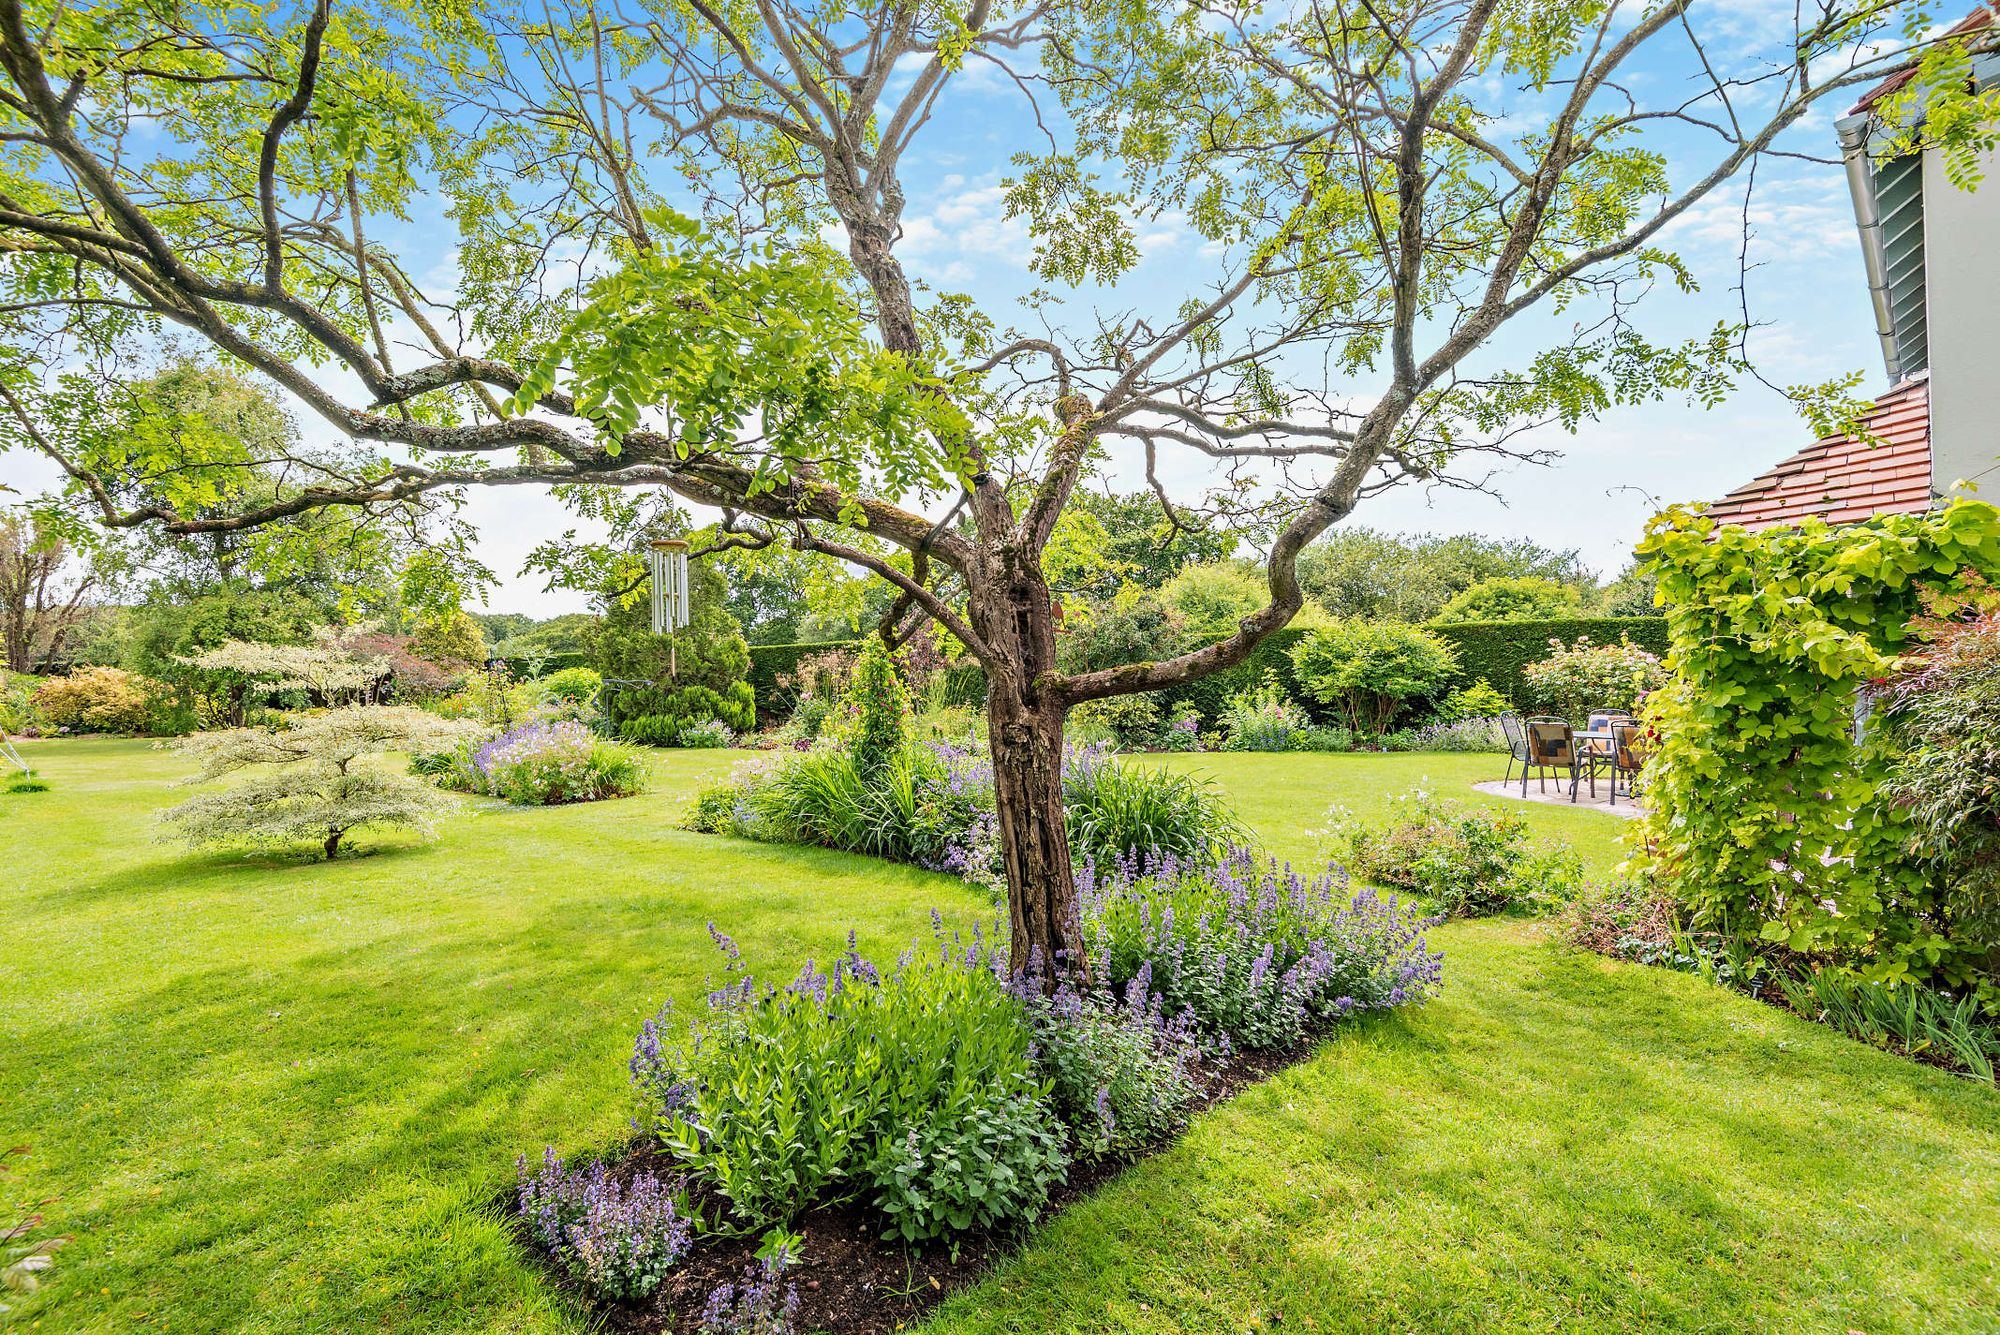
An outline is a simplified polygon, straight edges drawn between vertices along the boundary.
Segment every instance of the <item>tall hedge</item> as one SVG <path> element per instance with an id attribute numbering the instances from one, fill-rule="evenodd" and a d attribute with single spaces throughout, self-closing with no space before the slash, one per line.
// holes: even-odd
<path id="1" fill-rule="evenodd" d="M 1533 707 L 1521 671 L 1523 667 L 1549 657 L 1549 640 L 1556 639 L 1567 645 L 1582 635 L 1599 644 L 1615 644 L 1627 638 L 1635 645 L 1664 658 L 1669 646 L 1668 623 L 1664 616 L 1608 618 L 1577 618 L 1539 621 L 1432 624 L 1426 627 L 1450 644 L 1459 662 L 1463 685 L 1483 678 L 1520 708 Z"/>

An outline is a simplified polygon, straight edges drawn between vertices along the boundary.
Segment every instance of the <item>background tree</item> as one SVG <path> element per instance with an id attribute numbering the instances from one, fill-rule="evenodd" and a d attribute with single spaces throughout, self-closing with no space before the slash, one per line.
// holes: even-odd
<path id="1" fill-rule="evenodd" d="M 1583 598 L 1575 586 L 1536 576 L 1485 578 L 1453 596 L 1433 617 L 1437 622 L 1492 622 L 1544 620 L 1579 616 L 1583 610 Z"/>
<path id="2" fill-rule="evenodd" d="M 158 526 L 182 536 L 252 529 L 331 505 L 370 511 L 485 485 L 547 483 L 586 509 L 603 488 L 661 488 L 724 513 L 718 543 L 791 544 L 872 571 L 897 589 L 896 611 L 935 619 L 982 663 L 1015 952 L 1080 955 L 1060 781 L 1063 718 L 1075 703 L 1185 682 L 1238 662 L 1300 608 L 1299 552 L 1373 493 L 1408 479 L 1470 482 L 1532 425 L 1576 426 L 1613 405 L 1680 392 L 1713 403 L 1742 365 L 1736 331 L 1662 344 L 1632 324 L 1641 292 L 1694 278 L 1661 234 L 1809 114 L 1898 69 L 1913 74 L 1884 108 L 1893 120 L 1928 115 L 1935 147 L 1963 169 L 1994 116 L 1966 79 L 1968 38 L 1936 39 L 1923 6 L 1831 1 L 1773 50 L 1713 42 L 1691 3 L 1310 0 L 1288 9 L 971 3 L 961 12 L 891 0 L 840 0 L 806 13 L 789 6 L 461 7 L 75 8 L 44 0 L 0 0 L 0 244 L 16 292 L 0 397 L 16 439 L 64 464 L 75 501 L 111 527 Z M 1189 452 L 1221 479 L 1215 521 L 1266 525 L 1268 602 L 1219 642 L 1138 665 L 1063 672 L 1042 555 L 1086 468 L 1114 458 L 1159 486 L 1161 453 Z M 364 447 L 335 460 L 286 456 L 298 484 L 262 497 L 215 480 L 246 461 L 72 433 L 46 402 L 40 368 L 104 361 L 170 324 L 239 360 Z M 976 65 L 1061 99 L 1041 149 L 1018 158 L 1008 206 L 1029 225 L 1038 286 L 1028 329 L 912 280 L 903 263 L 909 158 L 947 87 Z M 1186 293 L 1099 300 L 1140 258 L 1134 219 L 1174 213 L 1195 229 L 1213 269 Z M 450 301 L 429 296 L 374 223 L 424 210 L 460 227 Z M 1538 350 L 1495 364 L 1493 336 L 1548 327 Z M 1630 76 L 1642 53 L 1696 80 Z M 1535 324 L 1522 316 L 1559 307 L 1589 315 Z"/>
<path id="3" fill-rule="evenodd" d="M 4 649 L 4 666 L 13 672 L 36 672 L 60 661 L 73 633 L 83 624 L 91 609 L 87 600 L 98 583 L 96 572 L 71 559 L 72 551 L 60 535 L 28 513 L 0 511 L 0 649 Z"/>
<path id="4" fill-rule="evenodd" d="M 1595 591 L 1596 581 L 1576 550 L 1556 551 L 1524 538 L 1497 539 L 1478 535 L 1394 535 L 1363 527 L 1332 531 L 1303 552 L 1298 563 L 1301 589 L 1335 616 L 1425 622 L 1436 618 L 1451 599 L 1481 581 L 1511 578 L 1543 579 L 1577 589 L 1580 599 Z"/>

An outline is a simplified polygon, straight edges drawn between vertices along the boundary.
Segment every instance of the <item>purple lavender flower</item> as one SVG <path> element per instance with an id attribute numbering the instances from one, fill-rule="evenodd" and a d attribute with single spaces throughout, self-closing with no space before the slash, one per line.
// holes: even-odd
<path id="1" fill-rule="evenodd" d="M 622 1185 L 602 1162 L 571 1170 L 551 1147 L 545 1149 L 540 1172 L 530 1174 L 525 1154 L 517 1163 L 519 1211 L 532 1234 L 573 1277 L 601 1296 L 620 1300 L 644 1297 L 655 1290 L 669 1269 L 687 1252 L 692 1233 L 691 1222 L 680 1206 L 680 1183 L 667 1184 L 648 1172 Z"/>

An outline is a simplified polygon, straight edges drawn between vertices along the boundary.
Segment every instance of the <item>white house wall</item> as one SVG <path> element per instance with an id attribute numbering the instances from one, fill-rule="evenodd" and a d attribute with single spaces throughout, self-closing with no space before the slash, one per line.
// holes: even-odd
<path id="1" fill-rule="evenodd" d="M 1938 153 L 1924 155 L 1924 212 L 1931 424 L 1934 492 L 1947 492 L 1959 478 L 1979 481 L 1982 498 L 2000 503 L 2000 151 L 1987 154 L 1984 183 L 1973 193 L 1958 189 L 1946 177 Z"/>

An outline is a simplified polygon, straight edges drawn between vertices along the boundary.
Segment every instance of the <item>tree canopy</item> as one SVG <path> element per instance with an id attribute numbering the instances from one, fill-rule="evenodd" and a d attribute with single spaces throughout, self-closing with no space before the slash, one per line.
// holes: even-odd
<path id="1" fill-rule="evenodd" d="M 1740 327 L 1664 337 L 1638 321 L 1647 291 L 1697 282 L 1665 232 L 1814 113 L 1895 72 L 1910 75 L 1881 107 L 1892 124 L 1915 124 L 1958 171 L 1992 138 L 1996 107 L 1967 80 L 1969 37 L 1939 37 L 1930 5 L 1829 2 L 1773 45 L 1730 42 L 1687 0 L 1640 7 L 1611 0 L 1307 0 L 1287 8 L 842 0 L 812 7 L 561 1 L 551 5 L 161 4 L 139 10 L 0 0 L 1 404 L 10 439 L 62 465 L 68 506 L 108 526 L 195 537 L 254 530 L 329 507 L 376 518 L 417 506 L 439 534 L 411 566 L 433 591 L 468 577 L 451 553 L 449 499 L 473 486 L 548 485 L 585 514 L 648 509 L 606 496 L 628 488 L 718 510 L 698 550 L 785 543 L 877 574 L 896 590 L 887 621 L 935 620 L 984 665 L 1016 950 L 1068 948 L 1073 895 L 1058 786 L 1063 716 L 1076 702 L 1181 683 L 1239 662 L 1300 609 L 1299 553 L 1371 495 L 1409 480 L 1472 486 L 1534 426 L 1577 426 L 1614 406 L 1672 395 L 1713 404 L 1744 370 Z M 1165 516 L 1264 532 L 1266 601 L 1220 640 L 1150 662 L 1065 672 L 1056 661 L 1054 595 L 1040 562 L 1086 474 L 1113 460 L 1147 480 Z M 1029 229 L 1034 288 L 991 310 L 907 268 L 912 175 L 941 99 L 971 68 L 996 69 L 1029 99 L 1005 204 Z M 171 328 L 280 389 L 352 446 L 249 460 L 233 440 L 105 431 L 92 399 Z M 1139 222 L 1171 217 L 1193 234 L 1206 267 L 1175 290 L 1119 295 L 1143 255 Z M 390 243 L 416 217 L 445 219 L 457 236 L 442 264 Z M 1163 457 L 1206 465 L 1206 495 L 1172 498 Z M 1633 77 L 1644 53 L 1692 80 Z"/>

